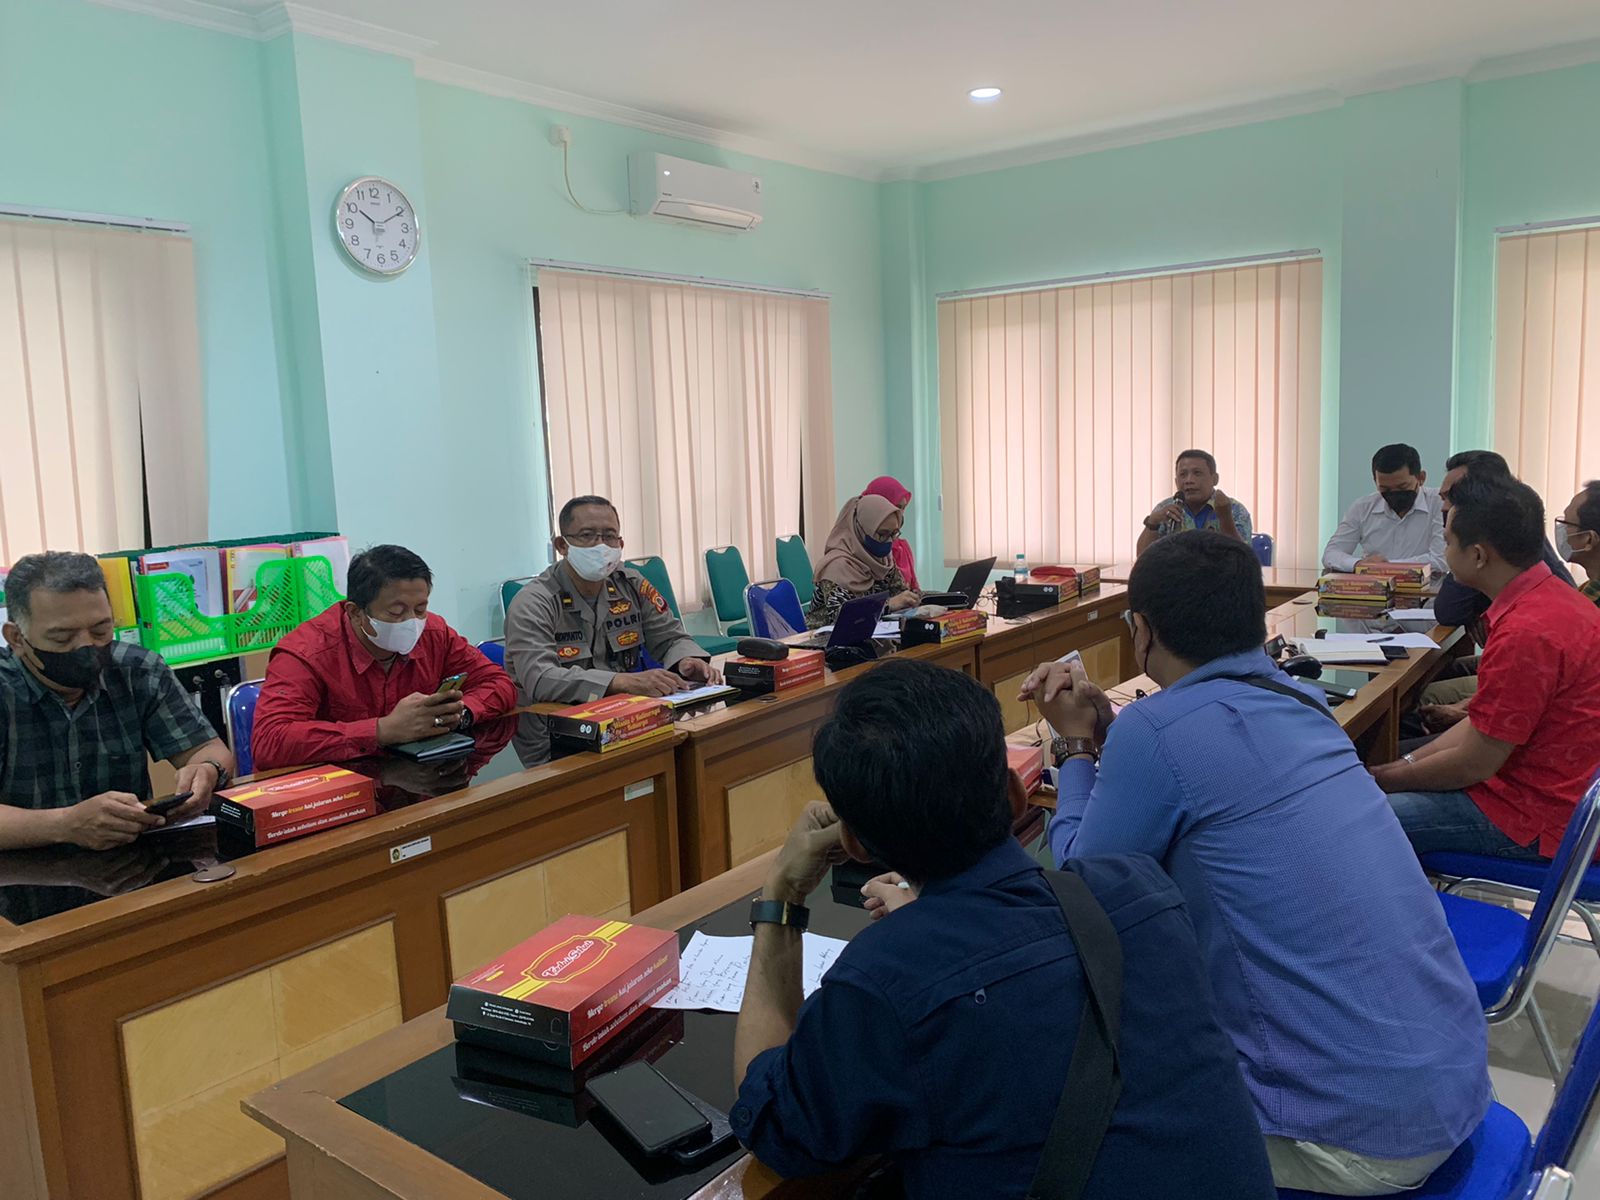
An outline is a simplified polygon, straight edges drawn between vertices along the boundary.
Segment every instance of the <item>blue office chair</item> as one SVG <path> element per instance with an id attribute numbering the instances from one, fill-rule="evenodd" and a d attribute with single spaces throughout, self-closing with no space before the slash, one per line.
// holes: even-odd
<path id="1" fill-rule="evenodd" d="M 478 643 L 477 648 L 484 656 L 497 665 L 504 668 L 506 651 L 504 639 L 492 639 Z"/>
<path id="2" fill-rule="evenodd" d="M 227 721 L 230 747 L 234 755 L 237 775 L 242 776 L 253 772 L 251 744 L 255 711 L 263 680 L 252 680 L 228 688 L 223 699 Z"/>
<path id="3" fill-rule="evenodd" d="M 1536 1004 L 1530 1004 L 1536 972 L 1554 944 L 1566 915 L 1585 879 L 1595 871 L 1590 865 L 1600 842 L 1600 775 L 1598 771 L 1576 806 L 1550 864 L 1527 864 L 1541 875 L 1533 910 L 1528 918 L 1507 908 L 1447 892 L 1440 895 L 1450 927 L 1485 1008 L 1486 1019 L 1491 1026 L 1511 1020 L 1527 1005 L 1534 1033 L 1551 1067 L 1552 1078 L 1560 1078 L 1561 1065 Z M 1487 856 L 1448 856 L 1477 860 Z M 1463 879 L 1451 886 L 1457 888 L 1470 880 Z M 1424 866 L 1437 856 L 1425 857 Z"/>
<path id="4" fill-rule="evenodd" d="M 1258 533 L 1251 537 L 1251 546 L 1263 568 L 1269 568 L 1273 565 L 1274 557 L 1274 540 L 1270 534 Z"/>
<path id="5" fill-rule="evenodd" d="M 745 601 L 751 630 L 756 637 L 781 638 L 806 632 L 807 627 L 804 613 L 793 582 L 786 578 L 749 584 L 745 590 Z"/>

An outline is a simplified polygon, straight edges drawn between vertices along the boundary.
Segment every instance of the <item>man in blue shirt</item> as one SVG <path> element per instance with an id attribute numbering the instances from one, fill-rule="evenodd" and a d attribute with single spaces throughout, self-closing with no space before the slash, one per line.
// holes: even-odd
<path id="1" fill-rule="evenodd" d="M 739 1097 L 730 1115 L 734 1130 L 758 1158 L 785 1178 L 815 1174 L 864 1155 L 889 1155 L 899 1162 L 910 1199 L 1015 1200 L 1027 1194 L 1063 1089 L 1086 993 L 1079 959 L 1054 893 L 1037 862 L 1010 835 L 1026 800 L 1020 781 L 1008 770 L 1000 709 L 993 695 L 967 676 L 922 662 L 896 660 L 864 673 L 842 691 L 836 711 L 814 741 L 815 771 L 830 804 L 811 805 L 778 855 L 753 915 L 754 949 L 733 1052 Z M 1083 861 L 1073 867 L 1110 919 L 1122 949 L 1121 1092 L 1082 1194 L 1086 1200 L 1184 1196 L 1190 1200 L 1271 1200 L 1270 1171 L 1231 1048 L 1214 1017 L 1192 930 L 1174 886 L 1147 857 L 1132 856 Z M 815 993 L 801 1004 L 803 903 L 832 863 L 848 855 L 878 858 L 920 886 L 897 893 L 921 897 L 863 931 L 844 949 Z"/>
<path id="2" fill-rule="evenodd" d="M 1058 733 L 1059 803 L 1048 837 L 1059 862 L 1085 855 L 1140 852 L 1155 857 L 1178 883 L 1195 926 L 1223 1026 L 1234 1040 L 1280 1186 L 1344 1195 L 1386 1195 L 1416 1186 L 1467 1137 L 1483 1117 L 1490 1099 L 1483 1014 L 1440 907 L 1390 807 L 1318 693 L 1280 673 L 1263 651 L 1265 602 L 1260 567 L 1245 544 L 1199 531 L 1166 538 L 1138 560 L 1128 585 L 1135 658 L 1163 689 L 1116 714 L 1077 664 L 1041 666 L 1023 686 Z"/>

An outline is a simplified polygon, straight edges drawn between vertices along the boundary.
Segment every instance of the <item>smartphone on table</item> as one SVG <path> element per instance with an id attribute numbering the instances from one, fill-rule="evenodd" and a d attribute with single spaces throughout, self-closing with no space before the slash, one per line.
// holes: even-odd
<path id="1" fill-rule="evenodd" d="M 641 1060 L 589 1081 L 589 1093 L 639 1149 L 650 1155 L 666 1152 L 709 1133 L 710 1123 L 705 1115 L 649 1063 Z"/>

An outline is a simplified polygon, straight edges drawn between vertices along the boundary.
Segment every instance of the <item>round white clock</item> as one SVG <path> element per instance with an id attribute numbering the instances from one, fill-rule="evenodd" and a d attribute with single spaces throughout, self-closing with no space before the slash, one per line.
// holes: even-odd
<path id="1" fill-rule="evenodd" d="M 414 208 L 400 187 L 380 177 L 369 176 L 354 180 L 343 191 L 334 208 L 334 228 L 340 244 L 356 266 L 377 275 L 393 276 L 402 272 L 415 261 L 420 242 L 420 229 Z"/>

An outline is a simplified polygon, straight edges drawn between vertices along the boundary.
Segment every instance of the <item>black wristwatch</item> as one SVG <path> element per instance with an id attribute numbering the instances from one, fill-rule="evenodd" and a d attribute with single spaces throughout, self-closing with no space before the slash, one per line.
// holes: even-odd
<path id="1" fill-rule="evenodd" d="M 231 781 L 231 776 L 220 763 L 212 759 L 200 759 L 201 763 L 212 766 L 216 772 L 217 778 L 213 791 L 220 791 L 226 788 Z"/>
<path id="2" fill-rule="evenodd" d="M 803 932 L 809 924 L 809 909 L 803 905 L 774 900 L 763 900 L 758 898 L 752 902 L 749 920 L 752 927 L 764 923 L 794 928 Z"/>
<path id="3" fill-rule="evenodd" d="M 1092 737 L 1066 737 L 1057 735 L 1052 739 L 1050 748 L 1054 765 L 1060 767 L 1067 758 L 1076 755 L 1090 755 L 1097 763 L 1100 754 Z"/>

